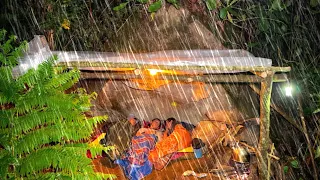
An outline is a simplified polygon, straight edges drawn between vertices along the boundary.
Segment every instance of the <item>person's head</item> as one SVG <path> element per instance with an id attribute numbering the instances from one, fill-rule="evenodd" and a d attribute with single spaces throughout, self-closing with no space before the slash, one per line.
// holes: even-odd
<path id="1" fill-rule="evenodd" d="M 155 130 L 159 130 L 161 126 L 161 120 L 157 118 L 156 118 L 152 120 L 151 123 L 150 128 Z"/>
<path id="2" fill-rule="evenodd" d="M 132 126 L 135 126 L 138 121 L 138 119 L 134 117 L 130 117 L 129 120 L 129 121 Z"/>
<path id="3" fill-rule="evenodd" d="M 171 132 L 172 132 L 177 124 L 179 123 L 175 118 L 171 117 L 172 118 L 168 118 L 165 123 L 166 125 L 166 129 L 168 129 L 170 133 Z"/>

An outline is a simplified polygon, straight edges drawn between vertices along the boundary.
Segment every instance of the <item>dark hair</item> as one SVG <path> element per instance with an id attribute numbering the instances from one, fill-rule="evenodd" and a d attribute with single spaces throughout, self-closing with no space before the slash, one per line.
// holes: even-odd
<path id="1" fill-rule="evenodd" d="M 151 122 L 158 121 L 159 121 L 159 125 L 157 129 L 158 131 L 161 127 L 162 123 L 160 119 L 159 118 L 155 118 L 151 120 Z M 151 127 L 151 124 L 150 125 Z"/>
<path id="2" fill-rule="evenodd" d="M 166 122 L 167 123 L 168 122 L 172 122 L 172 124 L 171 128 L 168 133 L 169 136 L 172 132 L 173 132 L 176 125 L 181 123 L 179 122 L 175 119 L 176 118 L 171 117 L 167 119 Z"/>

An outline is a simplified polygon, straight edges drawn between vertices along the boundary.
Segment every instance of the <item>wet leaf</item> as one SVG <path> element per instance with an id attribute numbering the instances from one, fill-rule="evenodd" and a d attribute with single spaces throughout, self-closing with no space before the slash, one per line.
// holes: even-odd
<path id="1" fill-rule="evenodd" d="M 313 7 L 315 7 L 320 4 L 320 0 L 310 0 L 310 5 Z"/>
<path id="2" fill-rule="evenodd" d="M 287 166 L 285 166 L 283 167 L 284 173 L 287 173 L 289 169 L 289 167 Z"/>
<path id="3" fill-rule="evenodd" d="M 250 48 L 251 48 L 255 47 L 259 45 L 259 42 L 249 42 L 248 44 L 247 42 L 247 47 Z"/>
<path id="4" fill-rule="evenodd" d="M 227 15 L 227 8 L 223 8 L 219 10 L 221 11 L 220 12 L 219 15 L 221 19 L 225 20 Z"/>
<path id="5" fill-rule="evenodd" d="M 129 3 L 127 2 L 123 3 L 122 3 L 112 9 L 115 11 L 118 11 L 124 8 L 125 8 L 125 6 Z"/>
<path id="6" fill-rule="evenodd" d="M 208 9 L 209 10 L 213 10 L 217 8 L 217 4 L 216 0 L 206 0 L 206 2 L 205 2 Z"/>
<path id="7" fill-rule="evenodd" d="M 163 1 L 159 0 L 149 6 L 148 11 L 148 12 L 152 12 L 150 13 L 158 11 L 162 6 L 162 2 Z"/>
<path id="8" fill-rule="evenodd" d="M 167 2 L 168 2 L 175 6 L 175 8 L 177 8 L 178 10 L 179 7 L 177 3 L 177 0 L 167 0 Z"/>
<path id="9" fill-rule="evenodd" d="M 284 9 L 282 4 L 281 1 L 282 0 L 274 0 L 272 4 L 271 9 L 274 10 L 282 11 Z"/>
<path id="10" fill-rule="evenodd" d="M 315 153 L 315 159 L 320 157 L 320 146 L 318 146 Z"/>
<path id="11" fill-rule="evenodd" d="M 232 23 L 233 23 L 233 20 L 230 13 L 228 12 L 227 11 L 227 16 L 229 21 Z"/>
<path id="12" fill-rule="evenodd" d="M 267 20 L 263 18 L 261 18 L 261 20 L 259 22 L 258 26 L 260 31 L 264 32 L 268 30 L 270 28 L 270 24 L 269 24 L 268 20 Z"/>
<path id="13" fill-rule="evenodd" d="M 138 2 L 144 4 L 148 2 L 150 0 L 137 0 Z"/>
<path id="14" fill-rule="evenodd" d="M 299 168 L 299 162 L 296 160 L 294 160 L 290 162 L 291 166 L 294 168 Z"/>
<path id="15" fill-rule="evenodd" d="M 316 114 L 314 113 L 319 113 L 320 112 L 320 108 L 317 109 L 312 113 Z"/>

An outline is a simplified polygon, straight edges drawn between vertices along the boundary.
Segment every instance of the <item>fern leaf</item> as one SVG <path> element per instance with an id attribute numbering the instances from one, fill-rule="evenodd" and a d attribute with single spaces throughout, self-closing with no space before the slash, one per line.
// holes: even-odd
<path id="1" fill-rule="evenodd" d="M 89 144 L 85 143 L 86 144 L 82 143 L 82 144 L 80 143 L 76 143 L 78 144 L 69 144 L 65 145 L 65 147 L 82 148 L 89 150 L 90 150 L 92 157 L 94 157 L 98 155 L 102 155 L 102 151 L 108 152 L 107 151 L 113 150 L 116 148 L 113 146 L 109 146 L 105 147 L 101 145 L 95 146 L 93 146 Z"/>
<path id="2" fill-rule="evenodd" d="M 12 114 L 13 112 L 9 110 L 0 110 L 0 128 L 7 128 L 10 122 L 9 118 L 13 117 L 12 116 Z"/>
<path id="3" fill-rule="evenodd" d="M 50 180 L 54 179 L 65 180 L 74 180 L 93 179 L 108 179 L 106 180 L 110 179 L 110 180 L 118 178 L 117 177 L 117 176 L 112 174 L 94 173 L 79 173 L 73 174 L 62 172 L 58 172 L 54 173 L 50 172 L 51 173 L 45 173 L 26 179 L 35 179 Z"/>
<path id="4" fill-rule="evenodd" d="M 60 123 L 63 121 L 70 122 L 79 117 L 79 112 L 75 111 L 68 110 L 62 109 L 61 110 L 49 108 L 44 111 L 35 111 L 31 113 L 21 116 L 14 118 L 13 123 L 13 127 L 12 132 L 14 136 L 17 136 L 18 134 L 25 133 L 42 125 L 51 125 L 56 123 Z M 47 110 L 50 109 L 52 110 Z M 1 128 L 1 123 L 0 126 Z"/>
<path id="5" fill-rule="evenodd" d="M 61 93 L 56 93 L 55 95 L 39 94 L 34 93 L 36 92 L 31 92 L 27 94 L 27 95 L 20 98 L 15 105 L 15 110 L 16 108 L 17 113 L 22 114 L 28 113 L 38 108 L 43 109 L 40 107 L 49 107 L 54 109 L 58 111 L 61 109 L 68 109 L 71 111 L 74 106 L 71 96 Z"/>
<path id="6" fill-rule="evenodd" d="M 31 132 L 25 135 L 24 135 L 20 138 L 18 140 L 15 144 L 15 154 L 18 154 L 29 153 L 39 148 L 43 145 L 48 144 L 52 142 L 58 142 L 62 140 L 63 139 L 67 141 L 78 141 L 82 140 L 87 139 L 90 137 L 93 127 L 90 127 L 85 125 L 79 126 L 74 127 L 76 126 L 69 124 L 71 125 L 55 125 L 42 128 Z"/>
<path id="7" fill-rule="evenodd" d="M 33 173 L 41 171 L 50 168 L 61 170 L 61 171 L 76 174 L 80 172 L 92 173 L 94 172 L 91 166 L 90 167 L 91 160 L 85 157 L 86 149 L 72 148 L 64 148 L 60 146 L 45 148 L 39 150 L 32 153 L 26 157 L 21 159 L 17 168 L 17 174 L 20 176 L 32 176 Z"/>
<path id="8" fill-rule="evenodd" d="M 64 85 L 65 84 L 72 80 L 74 80 L 78 81 L 80 77 L 80 72 L 77 70 L 72 70 L 69 72 L 57 75 L 48 82 L 45 86 L 46 89 L 50 89 L 57 88 Z"/>

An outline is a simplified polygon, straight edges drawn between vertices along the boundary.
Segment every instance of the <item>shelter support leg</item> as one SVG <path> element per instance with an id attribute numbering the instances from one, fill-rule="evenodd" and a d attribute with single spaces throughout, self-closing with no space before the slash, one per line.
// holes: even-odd
<path id="1" fill-rule="evenodd" d="M 268 151 L 270 143 L 269 135 L 270 131 L 270 104 L 272 88 L 274 72 L 272 71 L 266 71 L 267 75 L 264 80 L 264 81 L 261 82 L 260 99 L 260 134 L 258 150 L 257 154 L 258 158 L 259 179 L 264 180 L 269 180 L 270 178 L 270 173 L 268 170 Z"/>

